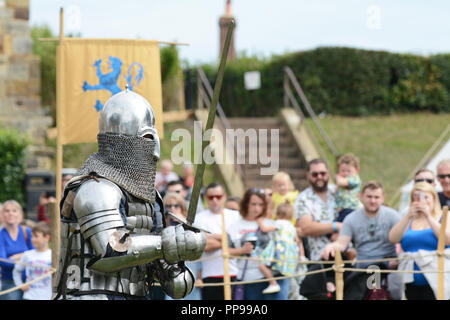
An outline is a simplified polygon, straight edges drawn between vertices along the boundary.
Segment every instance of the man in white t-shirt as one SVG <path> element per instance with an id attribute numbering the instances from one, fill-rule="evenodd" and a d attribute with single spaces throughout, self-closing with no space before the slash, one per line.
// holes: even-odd
<path id="1" fill-rule="evenodd" d="M 210 283 L 222 283 L 224 280 L 224 261 L 222 255 L 222 212 L 224 215 L 225 227 L 226 229 L 237 220 L 240 219 L 239 211 L 225 209 L 224 206 L 226 199 L 226 195 L 223 186 L 217 183 L 212 183 L 207 186 L 205 193 L 208 209 L 200 212 L 196 217 L 194 225 L 212 233 L 206 236 L 206 246 L 203 254 L 201 258 L 202 260 L 201 276 L 202 280 L 205 284 Z M 212 286 L 203 288 L 202 296 L 204 300 L 224 300 L 224 290 L 223 286 Z M 235 280 L 238 272 L 235 259 L 229 259 L 229 271 L 231 282 Z M 232 248 L 230 248 L 230 254 L 232 255 Z"/>

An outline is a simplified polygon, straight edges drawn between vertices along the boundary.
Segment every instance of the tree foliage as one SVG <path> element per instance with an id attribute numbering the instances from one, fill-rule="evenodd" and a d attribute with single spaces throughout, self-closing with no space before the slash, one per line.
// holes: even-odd
<path id="1" fill-rule="evenodd" d="M 230 116 L 275 116 L 283 104 L 283 70 L 286 65 L 292 69 L 312 107 L 317 113 L 326 112 L 331 114 L 357 116 L 381 114 L 390 114 L 396 112 L 413 112 L 418 111 L 449 112 L 450 72 L 450 55 L 445 55 L 426 57 L 404 54 L 391 53 L 383 51 L 373 51 L 342 47 L 321 47 L 313 50 L 291 53 L 264 59 L 241 57 L 227 64 L 224 77 L 220 100 L 226 114 Z M 259 70 L 261 74 L 261 89 L 250 91 L 245 90 L 243 81 L 245 72 Z M 203 65 L 202 67 L 210 80 L 215 80 L 217 69 L 210 65 Z"/>
<path id="2" fill-rule="evenodd" d="M 57 43 L 56 41 L 48 42 L 39 41 L 39 38 L 54 38 L 55 36 L 47 25 L 42 25 L 40 26 L 33 26 L 31 29 L 31 35 L 33 42 L 33 54 L 37 55 L 40 59 L 41 92 L 41 104 L 49 108 L 55 124 L 56 114 L 56 49 Z"/>
<path id="3" fill-rule="evenodd" d="M 0 150 L 3 150 L 0 154 L 0 203 L 10 199 L 13 199 L 17 201 L 23 206 L 25 205 L 25 194 L 24 185 L 26 161 L 25 154 L 25 150 L 30 142 L 28 137 L 21 134 L 17 131 L 13 129 L 8 129 L 0 128 Z"/>

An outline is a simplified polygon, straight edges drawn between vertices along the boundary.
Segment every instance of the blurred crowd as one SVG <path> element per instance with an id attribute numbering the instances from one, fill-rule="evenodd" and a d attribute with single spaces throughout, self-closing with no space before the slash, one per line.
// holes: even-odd
<path id="1" fill-rule="evenodd" d="M 326 263 L 334 258 L 338 250 L 345 261 L 357 261 L 350 266 L 357 268 L 402 269 L 405 273 L 384 273 L 372 279 L 370 273 L 344 272 L 344 299 L 389 299 L 436 300 L 436 280 L 431 273 L 407 273 L 416 270 L 429 271 L 438 267 L 425 258 L 423 251 L 435 252 L 437 248 L 443 208 L 450 205 L 450 159 L 442 160 L 436 167 L 437 176 L 429 169 L 420 169 L 415 175 L 408 209 L 401 214 L 385 203 L 385 192 L 381 181 L 361 181 L 359 158 L 352 154 L 345 154 L 338 159 L 336 176 L 332 177 L 327 162 L 322 159 L 315 159 L 307 163 L 306 174 L 309 186 L 303 190 L 296 190 L 287 172 L 278 172 L 272 178 L 272 185 L 266 188 L 250 187 L 240 196 L 229 196 L 224 185 L 214 182 L 202 188 L 196 211 L 194 226 L 208 231 L 205 250 L 200 260 L 187 263 L 196 278 L 195 288 L 185 300 L 221 300 L 225 299 L 223 286 L 225 273 L 222 251 L 225 239 L 230 256 L 228 270 L 232 282 L 246 281 L 242 284 L 232 284 L 232 300 L 280 300 L 335 299 L 336 289 L 334 271 L 304 276 L 306 272 L 327 267 Z M 54 194 L 42 193 L 37 210 L 37 221 L 25 221 L 21 205 L 16 200 L 9 200 L 0 205 L 0 246 L 1 290 L 6 290 L 46 275 L 51 265 L 51 258 L 48 204 L 56 201 Z M 171 160 L 162 160 L 155 178 L 155 188 L 162 194 L 167 226 L 182 223 L 186 219 L 195 178 L 193 164 L 184 164 L 182 175 L 175 174 Z M 0 299 L 51 299 L 51 277 L 44 278 L 5 295 L 0 295 Z M 155 300 L 170 299 L 158 286 L 153 286 L 149 298 Z M 445 246 L 450 245 L 450 228 L 448 220 L 445 229 Z M 65 175 L 62 187 L 71 179 L 73 175 Z M 440 193 L 436 191 L 437 181 L 443 189 Z"/>

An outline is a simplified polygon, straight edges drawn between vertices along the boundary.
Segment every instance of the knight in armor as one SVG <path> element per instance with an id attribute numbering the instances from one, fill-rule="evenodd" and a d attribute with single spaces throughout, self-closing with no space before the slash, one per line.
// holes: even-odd
<path id="1" fill-rule="evenodd" d="M 114 95 L 106 102 L 99 119 L 98 152 L 91 155 L 66 186 L 60 203 L 61 215 L 61 249 L 54 290 L 54 299 L 144 299 L 153 283 L 157 280 L 166 294 L 175 299 L 183 298 L 191 292 L 194 282 L 194 277 L 183 261 L 199 259 L 206 245 L 206 238 L 199 230 L 184 224 L 173 226 L 166 226 L 166 220 L 161 196 L 154 187 L 155 174 L 160 154 L 160 147 L 158 134 L 155 128 L 155 117 L 152 107 L 142 96 L 127 89 Z"/>

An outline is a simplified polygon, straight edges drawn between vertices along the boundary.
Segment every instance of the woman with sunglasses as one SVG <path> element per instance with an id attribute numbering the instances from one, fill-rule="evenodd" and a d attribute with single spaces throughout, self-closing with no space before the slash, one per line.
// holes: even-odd
<path id="1" fill-rule="evenodd" d="M 163 202 L 165 210 L 170 212 L 174 215 L 181 218 L 182 221 L 186 220 L 187 214 L 187 209 L 186 202 L 184 198 L 180 193 L 172 192 L 168 192 L 163 199 Z M 194 288 L 190 294 L 181 300 L 202 300 L 201 291 L 198 287 L 202 285 L 202 281 L 200 276 L 199 276 L 201 264 L 198 260 L 193 262 L 187 262 L 186 264 L 193 274 L 196 280 Z M 166 221 L 167 225 L 176 225 L 180 223 L 177 219 L 166 213 Z M 173 300 L 172 298 L 166 295 L 166 300 Z"/>
<path id="2" fill-rule="evenodd" d="M 419 182 L 415 184 L 411 193 L 409 211 L 391 230 L 389 234 L 389 240 L 393 243 L 400 243 L 403 251 L 413 253 L 419 250 L 435 251 L 437 249 L 439 233 L 440 233 L 442 213 L 437 194 L 435 190 L 431 184 L 427 182 Z M 435 300 L 436 298 L 434 293 L 423 273 L 415 273 L 408 279 L 413 282 L 408 282 L 407 275 L 403 278 L 406 283 L 405 293 L 407 300 Z M 445 242 L 446 246 L 450 246 L 450 218 L 447 221 Z M 414 262 L 414 270 L 421 270 Z M 436 277 L 432 273 L 430 277 Z"/>
<path id="3" fill-rule="evenodd" d="M 434 189 L 436 187 L 435 177 L 434 172 L 426 168 L 422 168 L 417 171 L 414 178 L 414 183 L 425 182 L 426 182 L 432 185 Z"/>
<path id="4" fill-rule="evenodd" d="M 433 172 L 429 169 L 425 168 L 421 168 L 416 172 L 414 176 L 413 183 L 426 182 L 430 184 L 435 188 L 436 188 L 435 176 Z M 400 212 L 402 216 L 406 214 L 409 210 L 409 203 L 402 208 Z"/>

